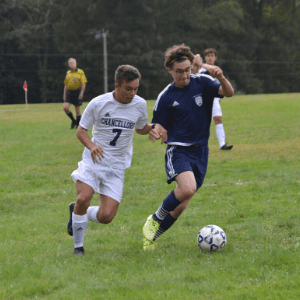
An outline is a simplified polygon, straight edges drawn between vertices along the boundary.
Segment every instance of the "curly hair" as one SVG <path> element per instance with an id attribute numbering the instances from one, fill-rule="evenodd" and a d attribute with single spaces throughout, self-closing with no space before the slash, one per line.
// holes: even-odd
<path id="1" fill-rule="evenodd" d="M 164 66 L 167 68 L 172 68 L 175 62 L 181 62 L 187 59 L 189 59 L 192 64 L 194 58 L 194 54 L 191 52 L 190 48 L 183 43 L 184 44 L 179 45 L 175 45 L 167 49 L 167 50 L 165 53 L 165 59 Z"/>
<path id="2" fill-rule="evenodd" d="M 210 53 L 212 53 L 216 55 L 216 50 L 213 48 L 209 48 L 204 51 L 204 55 L 206 55 Z"/>
<path id="3" fill-rule="evenodd" d="M 124 79 L 127 82 L 129 82 L 136 79 L 141 79 L 141 75 L 137 68 L 134 67 L 130 65 L 120 65 L 117 69 L 115 73 L 115 83 L 121 84 Z"/>

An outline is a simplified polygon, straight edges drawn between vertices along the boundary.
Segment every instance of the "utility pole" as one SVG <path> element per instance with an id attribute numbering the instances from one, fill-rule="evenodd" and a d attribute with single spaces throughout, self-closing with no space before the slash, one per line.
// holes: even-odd
<path id="1" fill-rule="evenodd" d="M 103 29 L 100 31 L 96 29 L 91 29 L 87 31 L 87 34 L 91 34 L 95 36 L 95 39 L 103 38 L 103 50 L 104 68 L 104 93 L 107 93 L 108 91 L 108 85 L 107 66 L 107 45 L 106 38 L 108 34 L 108 30 L 106 31 Z"/>

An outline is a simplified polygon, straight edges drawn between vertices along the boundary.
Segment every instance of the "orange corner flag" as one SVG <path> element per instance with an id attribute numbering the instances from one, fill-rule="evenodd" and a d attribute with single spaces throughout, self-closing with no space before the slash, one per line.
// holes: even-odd
<path id="1" fill-rule="evenodd" d="M 24 90 L 27 90 L 28 86 L 27 88 L 27 82 L 25 80 L 23 87 Z"/>

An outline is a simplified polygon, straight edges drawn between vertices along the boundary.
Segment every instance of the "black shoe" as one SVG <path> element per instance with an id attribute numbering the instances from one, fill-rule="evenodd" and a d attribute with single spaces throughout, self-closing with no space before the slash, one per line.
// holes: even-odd
<path id="1" fill-rule="evenodd" d="M 72 221 L 72 214 L 74 209 L 75 203 L 76 202 L 73 202 L 69 204 L 70 218 L 68 222 L 67 229 L 69 235 L 72 236 L 73 236 Z"/>
<path id="2" fill-rule="evenodd" d="M 73 129 L 77 124 L 76 120 L 72 120 L 72 122 L 70 128 L 71 129 Z"/>
<path id="3" fill-rule="evenodd" d="M 79 248 L 75 248 L 74 251 L 74 255 L 84 256 L 84 248 L 82 247 L 77 247 Z"/>
<path id="4" fill-rule="evenodd" d="M 219 149 L 222 150 L 231 150 L 233 147 L 233 145 L 229 145 L 225 144 Z"/>

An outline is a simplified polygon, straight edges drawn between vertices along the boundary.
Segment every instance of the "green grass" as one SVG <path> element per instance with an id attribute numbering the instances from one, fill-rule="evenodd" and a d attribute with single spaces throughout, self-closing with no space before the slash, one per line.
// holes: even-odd
<path id="1" fill-rule="evenodd" d="M 0 115 L 0 299 L 226 299 L 300 299 L 300 273 L 299 197 L 300 175 L 300 131 L 299 126 L 300 94 L 238 96 L 222 101 L 223 119 L 227 142 L 235 144 L 231 151 L 220 151 L 215 134 L 215 124 L 211 126 L 210 157 L 207 175 L 203 186 L 192 199 L 187 209 L 174 226 L 157 241 L 157 249 L 152 253 L 145 253 L 142 249 L 142 227 L 150 213 L 155 211 L 175 184 L 167 185 L 164 169 L 164 145 L 152 144 L 146 136 L 134 135 L 134 154 L 131 168 L 127 169 L 122 202 L 117 215 L 110 225 L 89 223 L 84 242 L 86 253 L 85 257 L 73 257 L 73 239 L 67 235 L 68 204 L 76 199 L 76 189 L 70 175 L 81 158 L 83 147 L 76 137 L 60 104 L 30 104 L 27 111 L 24 105 L 0 106 Z M 210 224 L 217 224 L 225 230 L 229 242 L 224 250 L 213 254 L 201 252 L 196 243 L 196 236 L 201 227 Z M 148 101 L 150 120 L 154 101 Z M 99 200 L 95 194 L 91 205 L 97 205 Z"/>

